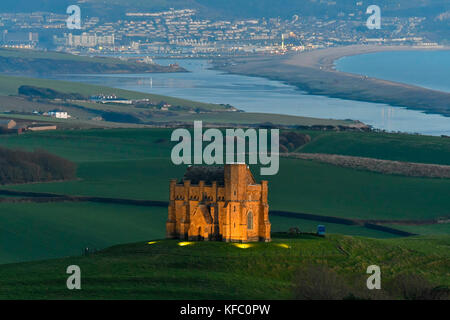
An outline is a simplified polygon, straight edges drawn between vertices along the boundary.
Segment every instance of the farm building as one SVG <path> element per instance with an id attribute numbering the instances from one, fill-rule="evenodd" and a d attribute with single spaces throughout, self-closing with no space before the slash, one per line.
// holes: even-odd
<path id="1" fill-rule="evenodd" d="M 48 115 L 55 118 L 62 119 L 69 119 L 71 117 L 67 112 L 54 110 L 49 112 L 48 111 Z"/>

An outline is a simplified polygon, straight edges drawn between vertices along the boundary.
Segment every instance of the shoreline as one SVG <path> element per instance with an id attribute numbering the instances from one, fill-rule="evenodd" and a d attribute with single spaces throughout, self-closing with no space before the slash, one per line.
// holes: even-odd
<path id="1" fill-rule="evenodd" d="M 352 45 L 354 46 L 336 47 L 280 56 L 261 56 L 215 59 L 213 63 L 213 69 L 220 70 L 228 73 L 267 78 L 271 80 L 279 81 L 294 86 L 310 95 L 321 95 L 341 99 L 386 104 L 397 107 L 401 107 L 430 114 L 437 114 L 450 118 L 450 93 L 420 87 L 403 83 L 338 71 L 334 69 L 334 63 L 337 59 L 347 56 L 386 51 L 446 50 L 450 50 L 449 46 L 433 47 L 401 46 Z"/>
<path id="2" fill-rule="evenodd" d="M 432 46 L 428 47 L 424 46 L 391 46 L 369 45 L 350 45 L 352 46 L 334 47 L 305 52 L 298 54 L 291 54 L 287 56 L 285 63 L 298 66 L 318 68 L 325 71 L 333 71 L 342 73 L 351 74 L 346 72 L 335 70 L 335 62 L 344 57 L 381 52 L 408 51 L 446 51 L 450 50 L 450 46 Z M 386 79 L 378 79 L 382 81 Z"/>

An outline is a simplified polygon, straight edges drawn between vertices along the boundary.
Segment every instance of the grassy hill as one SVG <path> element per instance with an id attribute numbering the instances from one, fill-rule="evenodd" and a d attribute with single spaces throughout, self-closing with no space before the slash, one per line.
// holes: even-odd
<path id="1" fill-rule="evenodd" d="M 450 237 L 411 238 L 403 240 L 377 240 L 333 235 L 325 238 L 302 236 L 294 238 L 276 237 L 272 243 L 256 243 L 245 249 L 229 243 L 191 243 L 180 247 L 179 241 L 165 240 L 147 243 L 143 241 L 133 244 L 116 246 L 88 256 L 0 266 L 0 299 L 290 299 L 294 298 L 294 290 L 298 286 L 316 296 L 320 294 L 321 288 L 308 287 L 307 283 L 296 279 L 299 274 L 310 275 L 313 282 L 317 276 L 327 278 L 336 275 L 342 282 L 337 289 L 334 281 L 332 290 L 343 290 L 335 298 L 345 298 L 352 294 L 360 298 L 404 298 L 395 288 L 400 275 L 414 274 L 423 277 L 430 287 L 450 285 L 448 272 Z M 380 265 L 382 274 L 382 292 L 369 292 L 365 287 L 367 277 L 366 268 L 373 264 Z M 66 289 L 66 268 L 70 265 L 80 265 L 82 278 L 82 290 L 70 291 Z M 316 275 L 317 270 L 326 270 L 322 274 Z M 418 284 L 409 282 L 409 289 Z"/>
<path id="2" fill-rule="evenodd" d="M 269 178 L 269 198 L 271 209 L 351 219 L 374 220 L 385 219 L 388 226 L 419 234 L 450 234 L 450 224 L 425 224 L 421 222 L 448 217 L 450 180 L 387 175 L 324 164 L 314 161 L 281 158 L 279 175 Z M 78 167 L 77 180 L 64 182 L 19 185 L 3 187 L 12 190 L 144 200 L 168 201 L 168 180 L 183 176 L 186 167 L 172 165 L 170 159 L 172 145 L 170 141 L 171 129 L 93 129 L 89 130 L 64 130 L 51 132 L 29 133 L 20 136 L 0 135 L 0 146 L 30 150 L 41 148 L 75 162 Z M 7 203 L 0 203 L 0 228 L 4 242 L 13 244 L 3 249 L 0 255 L 0 263 L 75 255 L 85 246 L 101 248 L 121 243 L 163 237 L 167 209 L 124 205 L 113 205 L 87 202 L 81 203 L 60 202 L 56 203 Z M 443 138 L 408 135 L 309 131 L 302 131 L 312 136 L 312 142 L 304 146 L 304 150 L 328 150 L 333 153 L 351 153 L 381 158 L 447 163 L 448 155 L 448 140 Z M 314 232 L 318 224 L 325 224 L 329 232 L 378 238 L 392 238 L 391 234 L 381 231 L 369 229 L 361 225 L 346 225 L 288 216 L 271 216 L 273 231 L 286 231 L 291 227 L 297 226 L 303 231 Z M 418 225 L 389 223 L 396 220 L 415 220 Z M 258 168 L 252 167 L 258 179 Z M 46 237 L 41 235 L 46 225 Z M 382 143 L 386 138 L 391 144 Z"/>
<path id="3" fill-rule="evenodd" d="M 79 256 L 86 247 L 91 249 L 101 249 L 118 244 L 139 241 L 146 239 L 159 239 L 165 237 L 165 224 L 167 220 L 167 208 L 85 202 L 60 202 L 38 203 L 26 202 L 22 203 L 0 203 L 0 230 L 2 243 L 6 244 L 0 254 L 0 264 L 56 258 L 71 256 Z M 393 238 L 397 236 L 381 231 L 368 229 L 362 226 L 351 226 L 332 223 L 326 223 L 327 233 L 354 235 L 375 238 Z M 317 225 L 323 222 L 275 216 L 270 217 L 273 232 L 284 232 L 296 225 L 304 232 L 315 232 Z M 0 202 L 4 199 L 12 197 L 0 196 Z M 444 230 L 444 234 L 449 234 L 450 230 Z"/>
<path id="4" fill-rule="evenodd" d="M 0 224 L 1 240 L 3 245 L 0 255 L 0 264 L 81 255 L 84 248 L 101 249 L 118 244 L 138 241 L 149 238 L 163 238 L 165 234 L 165 223 L 167 219 L 167 209 L 111 204 L 69 202 L 45 203 L 31 203 L 0 203 Z"/>

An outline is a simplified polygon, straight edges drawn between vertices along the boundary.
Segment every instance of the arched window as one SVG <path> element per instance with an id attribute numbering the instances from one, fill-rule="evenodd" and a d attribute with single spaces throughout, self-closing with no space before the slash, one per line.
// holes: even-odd
<path id="1" fill-rule="evenodd" d="M 247 226 L 248 230 L 253 230 L 253 213 L 250 211 L 247 216 Z"/>

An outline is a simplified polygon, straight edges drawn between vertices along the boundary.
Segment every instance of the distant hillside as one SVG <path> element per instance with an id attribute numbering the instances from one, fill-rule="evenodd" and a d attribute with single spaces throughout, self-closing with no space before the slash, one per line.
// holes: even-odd
<path id="1" fill-rule="evenodd" d="M 279 0 L 275 2 L 271 0 L 154 0 L 131 0 L 127 1 L 117 0 L 109 0 L 105 6 L 105 0 L 86 0 L 82 1 L 64 0 L 2 0 L 0 4 L 0 11 L 14 12 L 35 11 L 65 12 L 66 7 L 77 2 L 82 9 L 86 10 L 87 14 L 112 18 L 123 17 L 126 12 L 139 11 L 150 11 L 163 10 L 171 8 L 193 8 L 199 10 L 201 15 L 211 17 L 223 17 L 232 18 L 249 17 L 253 18 L 262 17 L 291 17 L 295 14 L 302 16 L 332 17 L 342 13 L 348 13 L 365 9 L 370 3 L 363 1 L 363 6 L 356 6 L 357 0 L 324 1 L 308 0 Z M 412 15 L 434 17 L 450 9 L 449 0 L 380 0 L 375 3 L 380 6 L 384 15 L 399 16 L 407 16 Z"/>
<path id="2" fill-rule="evenodd" d="M 149 64 L 137 62 L 124 61 L 119 59 L 111 58 L 77 56 L 69 54 L 54 52 L 46 52 L 29 50 L 7 49 L 0 49 L 0 73 L 25 75 L 48 74 L 60 74 L 113 73 L 136 73 L 169 72 L 185 72 L 186 70 L 176 65 L 170 66 L 163 66 L 156 64 Z"/>
<path id="3" fill-rule="evenodd" d="M 77 93 L 64 93 L 53 90 L 48 88 L 44 88 L 32 86 L 22 85 L 24 86 L 19 87 L 18 91 L 19 95 L 24 95 L 24 96 L 41 98 L 46 99 L 74 99 L 72 100 L 79 99 L 85 99 L 87 98 Z"/>
<path id="4" fill-rule="evenodd" d="M 12 150 L 0 147 L 0 185 L 11 184 L 15 184 L 35 182 L 41 182 L 63 180 L 74 179 L 76 175 L 76 165 L 70 161 L 41 150 L 30 152 L 16 150 Z"/>

